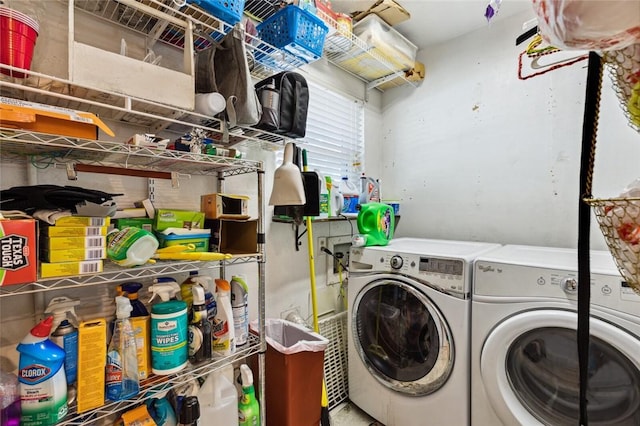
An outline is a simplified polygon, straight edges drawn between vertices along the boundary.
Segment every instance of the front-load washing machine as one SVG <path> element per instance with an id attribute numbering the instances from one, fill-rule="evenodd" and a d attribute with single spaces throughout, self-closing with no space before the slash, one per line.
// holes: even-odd
<path id="1" fill-rule="evenodd" d="M 550 425 L 558 426 L 579 424 L 579 373 L 576 337 L 577 319 L 577 287 L 586 284 L 577 282 L 577 250 L 523 246 L 505 246 L 500 249 L 479 257 L 475 263 L 472 303 L 472 426 Z M 588 394 L 588 416 L 590 425 L 640 425 L 640 299 L 620 276 L 608 251 L 593 251 L 590 256 L 591 272 L 590 344 Z"/>
<path id="2" fill-rule="evenodd" d="M 463 426 L 469 424 L 470 408 L 469 358 L 470 350 L 470 287 L 473 260 L 480 254 L 498 248 L 497 244 L 405 238 L 398 238 L 383 247 L 360 247 L 351 249 L 349 267 L 348 302 L 348 361 L 349 397 L 352 402 L 386 426 Z"/>

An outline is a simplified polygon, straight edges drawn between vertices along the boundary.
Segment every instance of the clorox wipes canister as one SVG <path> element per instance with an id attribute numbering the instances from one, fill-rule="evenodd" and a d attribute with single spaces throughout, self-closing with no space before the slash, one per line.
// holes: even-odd
<path id="1" fill-rule="evenodd" d="M 387 204 L 373 202 L 359 205 L 359 212 L 357 218 L 357 224 L 359 232 L 364 240 L 364 244 L 358 245 L 371 246 L 386 246 L 393 237 L 395 224 L 395 216 L 392 207 Z"/>
<path id="2" fill-rule="evenodd" d="M 18 379 L 20 388 L 21 410 L 21 425 L 32 425 L 53 426 L 66 416 L 68 410 L 67 401 L 67 386 L 64 367 L 65 351 L 49 339 L 53 317 L 48 317 L 36 325 L 17 347 L 20 354 Z"/>

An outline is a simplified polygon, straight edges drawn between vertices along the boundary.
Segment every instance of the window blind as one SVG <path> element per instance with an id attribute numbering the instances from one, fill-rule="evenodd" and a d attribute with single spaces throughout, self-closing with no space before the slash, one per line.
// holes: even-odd
<path id="1" fill-rule="evenodd" d="M 308 166 L 309 170 L 319 170 L 323 174 L 331 177 L 334 182 L 339 182 L 342 176 L 348 176 L 350 181 L 359 186 L 359 177 L 364 167 L 364 106 L 362 102 L 347 97 L 311 81 L 307 80 L 309 91 L 309 103 L 305 137 L 296 141 L 297 146 L 307 150 Z M 283 153 L 279 153 L 276 164 L 281 164 Z"/>

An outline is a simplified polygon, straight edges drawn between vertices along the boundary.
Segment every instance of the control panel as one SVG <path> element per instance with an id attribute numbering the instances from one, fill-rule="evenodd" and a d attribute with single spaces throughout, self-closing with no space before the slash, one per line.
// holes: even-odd
<path id="1" fill-rule="evenodd" d="M 423 256 L 415 254 L 397 253 L 375 250 L 360 250 L 353 248 L 351 252 L 350 265 L 350 273 L 356 272 L 400 273 L 419 280 L 445 291 L 464 294 L 470 292 L 470 284 L 468 280 L 470 269 L 469 264 L 463 260 L 430 256 Z"/>
<path id="2" fill-rule="evenodd" d="M 473 295 L 504 297 L 529 297 L 533 300 L 540 299 L 577 300 L 579 286 L 583 284 L 578 281 L 578 275 L 576 271 L 567 271 L 520 265 L 508 265 L 480 260 L 475 263 Z M 619 310 L 635 315 L 640 314 L 640 298 L 615 270 L 611 274 L 591 273 L 591 304 Z"/>

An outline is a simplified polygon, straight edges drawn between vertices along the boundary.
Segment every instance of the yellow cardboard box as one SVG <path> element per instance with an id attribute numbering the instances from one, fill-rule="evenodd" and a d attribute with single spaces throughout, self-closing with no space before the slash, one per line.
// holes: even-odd
<path id="1" fill-rule="evenodd" d="M 94 114 L 60 107 L 36 103 L 12 98 L 0 97 L 0 126 L 28 130 L 37 132 L 89 139 L 98 139 L 98 128 L 110 136 L 115 136 L 111 129 Z"/>
<path id="2" fill-rule="evenodd" d="M 103 260 L 92 260 L 88 261 L 67 262 L 53 263 L 40 262 L 40 278 L 49 278 L 66 276 L 81 275 L 95 273 L 99 273 L 103 271 Z"/>
<path id="3" fill-rule="evenodd" d="M 355 15 L 354 20 L 357 21 L 361 20 L 368 15 L 373 13 L 377 15 L 381 18 L 388 24 L 391 26 L 395 25 L 410 19 L 411 15 L 407 10 L 394 0 L 379 0 L 371 6 L 368 10 L 359 13 Z"/>

